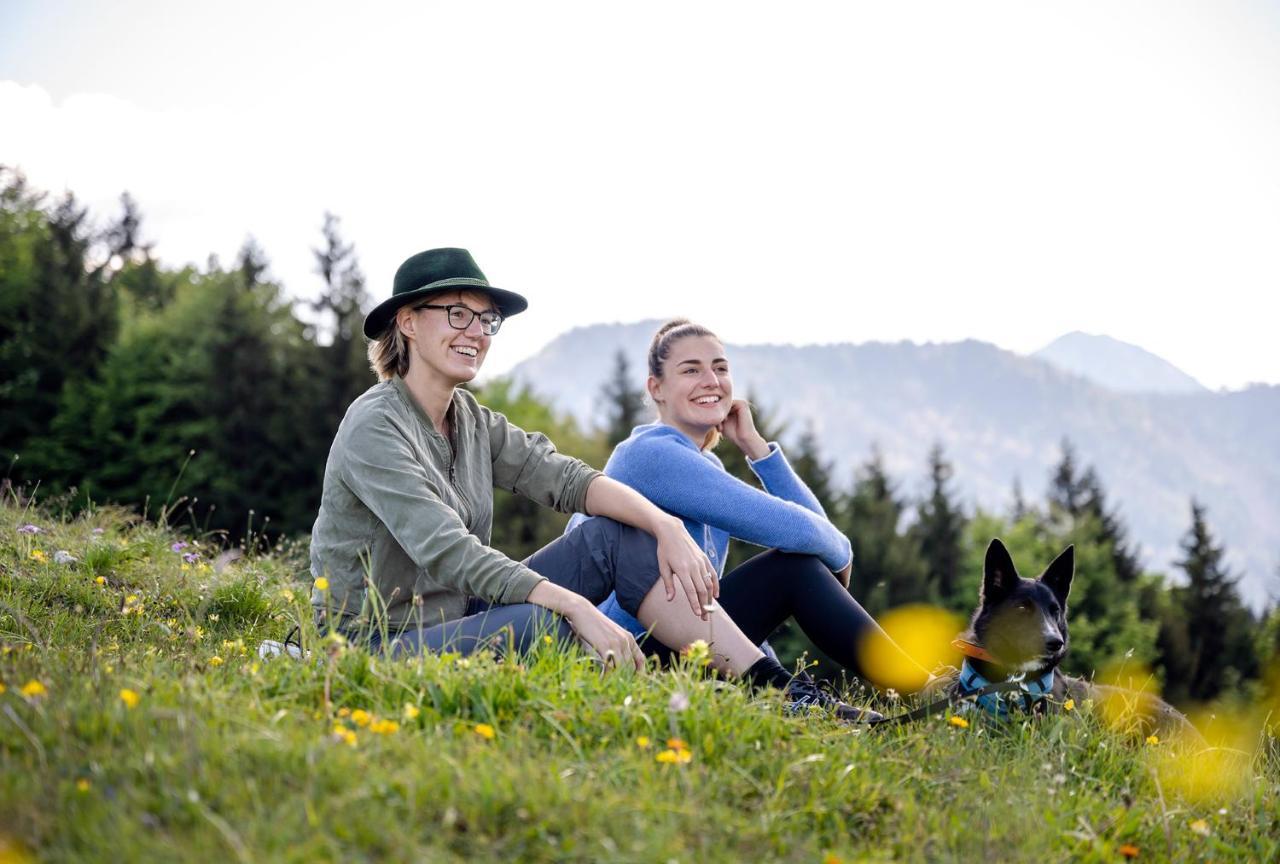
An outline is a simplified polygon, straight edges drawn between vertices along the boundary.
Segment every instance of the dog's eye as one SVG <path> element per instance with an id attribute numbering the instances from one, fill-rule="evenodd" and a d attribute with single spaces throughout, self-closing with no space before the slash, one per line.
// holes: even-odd
<path id="1" fill-rule="evenodd" d="M 1060 607 L 1056 603 L 1052 603 L 1048 608 L 1050 615 L 1055 617 L 1059 615 L 1060 611 Z"/>

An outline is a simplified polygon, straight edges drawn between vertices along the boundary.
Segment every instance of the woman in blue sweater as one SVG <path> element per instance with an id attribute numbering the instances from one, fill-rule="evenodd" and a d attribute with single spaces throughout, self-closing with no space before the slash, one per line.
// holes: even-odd
<path id="1" fill-rule="evenodd" d="M 635 489 L 664 510 L 680 517 L 717 570 L 722 573 L 730 536 L 770 549 L 722 576 L 714 631 L 713 660 L 721 670 L 759 680 L 768 666 L 770 675 L 792 677 L 758 647 L 783 622 L 792 618 L 818 648 L 852 672 L 868 679 L 859 659 L 868 639 L 899 654 L 902 666 L 920 668 L 897 647 L 847 590 L 852 563 L 851 543 L 831 524 L 815 496 L 794 472 L 777 444 L 766 442 L 755 428 L 748 403 L 735 397 L 725 348 L 710 330 L 682 319 L 666 323 L 655 335 L 649 349 L 647 390 L 659 413 L 658 422 L 637 427 L 612 453 L 604 473 Z M 763 491 L 730 476 L 712 450 L 722 435 L 743 452 Z M 649 635 L 664 646 L 684 646 L 699 636 L 677 626 L 657 625 Z M 601 607 L 608 616 L 640 637 L 647 630 L 611 597 Z M 831 705 L 842 717 L 858 709 Z M 659 593 L 650 602 L 669 602 Z M 921 686 L 929 676 L 920 669 Z"/>

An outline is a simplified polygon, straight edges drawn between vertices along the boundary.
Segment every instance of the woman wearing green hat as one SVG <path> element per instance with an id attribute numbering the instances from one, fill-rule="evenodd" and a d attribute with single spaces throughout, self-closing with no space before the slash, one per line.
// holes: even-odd
<path id="1" fill-rule="evenodd" d="M 457 386 L 474 379 L 502 322 L 528 307 L 522 296 L 490 285 L 466 249 L 432 249 L 407 259 L 395 275 L 393 295 L 367 316 L 363 331 L 372 341 L 368 353 L 380 381 L 352 403 L 338 429 L 326 464 L 321 505 L 311 539 L 312 603 L 321 624 L 369 640 L 370 646 L 396 652 L 446 648 L 466 652 L 504 632 L 521 648 L 548 628 L 575 635 L 607 663 L 643 665 L 643 657 L 633 637 L 595 608 L 613 591 L 633 615 L 650 592 L 666 592 L 661 615 L 674 621 L 677 632 L 692 633 L 719 592 L 716 571 L 676 518 L 664 513 L 639 494 L 573 458 L 560 454 L 544 435 L 525 433 Z M 519 563 L 490 546 L 495 486 L 559 510 L 601 515 Z"/>

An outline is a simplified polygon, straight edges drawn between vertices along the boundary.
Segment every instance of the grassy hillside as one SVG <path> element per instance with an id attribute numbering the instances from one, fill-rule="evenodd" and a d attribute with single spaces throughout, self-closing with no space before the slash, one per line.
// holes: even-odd
<path id="1" fill-rule="evenodd" d="M 695 659 L 675 671 L 603 675 L 582 653 L 546 645 L 531 658 L 430 657 L 392 662 L 310 638 L 316 661 L 258 660 L 255 646 L 305 618 L 309 582 L 299 550 L 286 549 L 220 566 L 215 547 L 106 509 L 73 521 L 8 503 L 0 510 L 0 861 L 46 860 L 285 861 L 441 860 L 662 861 L 1044 860 L 1049 855 L 1084 860 L 1274 860 L 1280 853 L 1280 770 L 1257 726 L 1245 727 L 1243 746 L 1205 754 L 1113 734 L 1084 707 L 1031 724 L 953 723 L 944 717 L 902 729 L 860 732 L 817 717 L 787 717 L 776 702 L 702 675 Z"/>

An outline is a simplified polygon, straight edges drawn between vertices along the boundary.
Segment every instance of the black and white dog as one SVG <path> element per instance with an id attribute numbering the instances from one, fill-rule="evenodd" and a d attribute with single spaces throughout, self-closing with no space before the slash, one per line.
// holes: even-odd
<path id="1" fill-rule="evenodd" d="M 1058 668 L 1067 654 L 1069 641 L 1066 613 L 1074 572 L 1074 547 L 1070 546 L 1055 558 L 1037 579 L 1020 578 L 1009 552 L 998 538 L 988 544 L 978 606 L 967 631 L 955 643 L 966 656 L 959 673 L 939 683 L 957 700 L 978 692 L 992 684 L 1018 682 L 1017 688 L 1004 692 L 984 694 L 959 706 L 975 706 L 1001 718 L 1017 712 L 1038 713 L 1059 708 L 1071 699 L 1082 705 L 1087 700 L 1121 699 L 1134 707 L 1128 719 L 1135 729 L 1147 734 L 1154 731 L 1177 732 L 1200 736 L 1180 712 L 1154 696 L 1064 675 Z"/>

